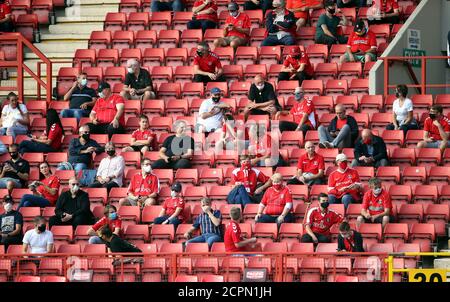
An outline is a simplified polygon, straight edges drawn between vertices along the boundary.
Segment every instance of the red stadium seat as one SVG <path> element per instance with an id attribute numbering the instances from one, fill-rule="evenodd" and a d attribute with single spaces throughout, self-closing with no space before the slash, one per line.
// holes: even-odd
<path id="1" fill-rule="evenodd" d="M 334 101 L 332 97 L 333 96 L 313 96 L 312 101 L 315 107 L 317 113 L 322 115 L 323 116 L 324 113 L 328 113 L 333 110 L 334 106 Z"/>
<path id="2" fill-rule="evenodd" d="M 438 189 L 436 185 L 418 185 L 414 187 L 413 196 L 413 202 L 416 203 L 434 203 L 437 201 L 438 197 Z"/>
<path id="3" fill-rule="evenodd" d="M 358 99 L 361 99 L 361 96 L 369 94 L 369 84 L 368 79 L 352 79 L 349 86 L 349 94 L 351 94 L 358 95 Z"/>
<path id="4" fill-rule="evenodd" d="M 400 168 L 396 166 L 391 166 L 393 167 L 387 166 L 389 167 L 379 167 L 377 170 L 376 176 L 384 182 L 388 182 L 394 184 L 398 184 L 400 181 Z"/>
<path id="5" fill-rule="evenodd" d="M 180 83 L 162 83 L 159 87 L 158 91 L 158 95 L 160 98 L 169 97 L 180 98 L 181 91 L 181 87 Z"/>
<path id="6" fill-rule="evenodd" d="M 308 95 L 322 95 L 323 89 L 324 89 L 323 84 L 324 83 L 320 80 L 304 80 L 301 87 L 302 87 L 304 93 Z"/>
<path id="7" fill-rule="evenodd" d="M 401 223 L 407 223 L 411 224 L 414 223 L 418 223 L 422 221 L 423 213 L 423 208 L 422 204 L 401 204 L 397 214 L 398 222 Z"/>
<path id="8" fill-rule="evenodd" d="M 177 30 L 181 30 L 181 31 L 185 30 L 187 24 L 191 19 L 192 21 L 192 12 L 186 12 L 178 11 L 174 13 L 172 21 L 172 25 L 173 29 Z"/>
<path id="9" fill-rule="evenodd" d="M 202 30 L 200 29 L 185 29 L 187 30 L 183 30 L 181 35 L 180 42 L 180 46 L 187 49 L 190 49 L 197 46 L 203 39 Z M 177 12 L 176 16 L 179 13 Z"/>
<path id="10" fill-rule="evenodd" d="M 254 236 L 258 238 L 271 238 L 276 241 L 278 235 L 278 231 L 276 223 L 256 223 L 254 227 Z"/>
<path id="11" fill-rule="evenodd" d="M 155 66 L 159 66 L 163 64 L 165 59 L 164 49 L 160 48 L 147 48 L 144 50 L 143 57 L 143 65 L 144 67 Z"/>
<path id="12" fill-rule="evenodd" d="M 131 31 L 126 31 L 118 30 L 113 33 L 112 38 L 112 47 L 115 49 L 127 49 L 133 46 L 134 44 L 134 33 Z"/>
<path id="13" fill-rule="evenodd" d="M 165 11 L 161 12 L 152 12 L 150 16 L 149 23 L 149 25 L 150 29 L 159 31 L 160 33 L 164 30 L 168 30 L 171 26 L 172 20 L 171 12 Z M 179 30 L 174 30 L 179 33 Z"/>
<path id="14" fill-rule="evenodd" d="M 345 62 L 341 64 L 338 77 L 343 80 L 346 79 L 351 81 L 353 79 L 362 77 L 362 64 L 359 62 Z"/>
<path id="15" fill-rule="evenodd" d="M 406 147 L 411 147 L 415 148 L 418 142 L 422 141 L 424 137 L 424 131 L 422 130 L 410 130 L 407 132 L 406 139 L 406 143 L 405 141 Z"/>
<path id="16" fill-rule="evenodd" d="M 325 80 L 335 79 L 337 77 L 337 73 L 338 67 L 336 63 L 318 63 L 315 68 L 314 74 L 316 79 L 320 79 Z"/>
<path id="17" fill-rule="evenodd" d="M 419 243 L 421 246 L 421 251 L 426 252 L 431 251 L 431 243 L 435 241 L 436 234 L 435 231 L 435 226 L 434 224 L 422 223 L 412 224 L 410 236 L 411 243 Z"/>
<path id="18" fill-rule="evenodd" d="M 355 107 L 356 109 L 358 107 L 357 102 L 357 97 L 356 99 L 356 103 L 352 100 L 356 98 L 353 96 L 345 96 L 346 93 L 347 95 L 348 84 L 346 80 L 328 80 L 325 85 L 325 92 L 324 92 L 326 95 L 331 96 L 336 100 L 336 104 L 338 104 L 338 99 L 340 104 L 343 100 L 351 100 L 350 106 L 348 106 L 349 104 L 345 102 L 344 101 L 344 106 L 351 110 L 351 112 L 355 111 Z"/>
<path id="19" fill-rule="evenodd" d="M 304 26 L 306 27 L 301 27 L 299 31 L 297 31 L 297 40 L 301 43 L 298 43 L 306 47 L 315 43 L 314 41 L 316 33 L 316 27 L 308 27 Z"/>
<path id="20" fill-rule="evenodd" d="M 306 46 L 307 45 L 303 45 L 306 47 L 306 52 L 308 56 L 310 61 L 312 64 L 323 63 L 327 62 L 328 58 L 328 49 L 327 45 L 321 44 L 313 44 Z M 335 66 L 336 68 L 335 70 L 333 66 L 333 71 L 335 71 L 334 75 L 337 75 L 337 66 Z M 317 72 L 316 75 L 317 77 Z"/>
<path id="21" fill-rule="evenodd" d="M 369 30 L 373 32 L 376 36 L 378 45 L 382 43 L 386 43 L 387 42 L 389 37 L 390 37 L 390 28 L 389 24 L 375 24 L 369 26 Z"/>
<path id="22" fill-rule="evenodd" d="M 408 224 L 404 223 L 387 223 L 384 229 L 384 242 L 387 243 L 391 243 L 396 244 L 405 243 L 409 238 L 409 231 Z"/>
<path id="23" fill-rule="evenodd" d="M 259 60 L 260 64 L 266 64 L 266 66 L 268 66 L 276 64 L 280 61 L 281 55 L 281 47 L 279 46 L 261 46 L 259 49 Z"/>
<path id="24" fill-rule="evenodd" d="M 127 17 L 125 13 L 118 12 L 116 13 L 112 12 L 108 12 L 105 18 L 104 27 L 105 32 L 107 30 L 113 32 L 117 30 L 122 30 L 125 28 L 126 24 Z"/>
<path id="25" fill-rule="evenodd" d="M 195 97 L 199 97 L 200 98 L 204 96 L 204 87 L 203 83 L 193 83 L 186 82 L 183 86 L 182 97 L 185 98 L 189 98 L 191 99 Z"/>
<path id="26" fill-rule="evenodd" d="M 346 52 L 347 46 L 343 44 L 335 44 L 331 46 L 329 57 L 330 55 L 330 62 L 334 62 L 338 63 L 341 56 Z"/>
<path id="27" fill-rule="evenodd" d="M 146 206 L 142 211 L 142 223 L 152 223 L 156 217 L 158 217 L 162 209 L 162 206 L 156 205 L 152 205 L 154 206 Z"/>
<path id="28" fill-rule="evenodd" d="M 71 225 L 69 226 L 58 226 L 56 225 L 52 227 L 50 231 L 53 233 L 54 239 L 56 241 L 65 241 L 68 243 L 72 242 L 73 238 L 73 229 Z"/>
<path id="29" fill-rule="evenodd" d="M 263 41 L 265 37 L 266 29 L 264 28 L 254 28 L 251 30 L 250 37 L 250 45 L 256 47 L 260 47 L 261 42 Z"/>
<path id="30" fill-rule="evenodd" d="M 250 46 L 239 46 L 236 50 L 235 56 L 237 65 L 242 65 L 244 66 L 250 64 L 254 64 L 257 62 L 258 56 L 258 52 L 256 47 Z"/>
<path id="31" fill-rule="evenodd" d="M 15 26 L 16 32 L 18 32 L 22 34 L 28 41 L 33 42 L 34 38 L 34 32 L 38 27 L 39 22 L 39 18 L 38 15 L 34 14 L 21 14 L 23 15 L 19 15 L 15 21 Z"/>
<path id="32" fill-rule="evenodd" d="M 409 203 L 411 200 L 412 193 L 411 188 L 409 185 L 393 185 L 389 187 L 389 194 L 391 197 L 392 201 L 394 204 L 396 203 L 400 204 Z"/>
<path id="33" fill-rule="evenodd" d="M 403 168 L 407 168 L 415 163 L 415 153 L 414 149 L 410 148 L 395 148 L 391 154 L 390 159 L 391 165 L 395 165 L 400 167 Z"/>
<path id="34" fill-rule="evenodd" d="M 430 168 L 428 179 L 430 184 L 439 185 L 447 185 L 449 180 L 449 168 L 447 167 L 443 167 L 435 166 Z"/>

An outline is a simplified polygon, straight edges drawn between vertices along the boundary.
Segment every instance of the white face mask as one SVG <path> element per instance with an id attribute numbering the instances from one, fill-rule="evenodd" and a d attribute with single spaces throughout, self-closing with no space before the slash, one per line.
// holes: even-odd
<path id="1" fill-rule="evenodd" d="M 80 81 L 80 85 L 84 87 L 85 86 L 87 86 L 87 81 L 88 83 L 87 79 L 83 79 Z"/>
<path id="2" fill-rule="evenodd" d="M 104 98 L 105 96 L 103 92 L 99 92 L 101 93 L 98 93 L 99 98 Z"/>
<path id="3" fill-rule="evenodd" d="M 375 188 L 377 189 L 373 189 L 374 196 L 375 194 L 376 196 L 380 194 L 382 190 L 381 188 Z"/>
<path id="4" fill-rule="evenodd" d="M 146 166 L 143 166 L 143 171 L 146 173 L 151 173 L 152 169 L 150 165 Z"/>
<path id="5" fill-rule="evenodd" d="M 7 203 L 4 205 L 4 209 L 6 213 L 10 212 L 13 208 L 13 205 L 11 203 Z"/>
<path id="6" fill-rule="evenodd" d="M 127 67 L 128 73 L 134 73 L 133 68 L 129 67 L 128 69 Z"/>
<path id="7" fill-rule="evenodd" d="M 73 186 L 71 190 L 73 194 L 74 193 L 77 193 L 80 188 L 78 185 L 74 185 L 76 186 Z"/>
<path id="8" fill-rule="evenodd" d="M 259 85 L 256 85 L 256 86 L 259 90 L 263 90 L 265 86 L 264 82 L 263 84 Z"/>
<path id="9" fill-rule="evenodd" d="M 177 196 L 177 192 L 173 191 L 171 191 L 171 197 L 174 198 Z"/>

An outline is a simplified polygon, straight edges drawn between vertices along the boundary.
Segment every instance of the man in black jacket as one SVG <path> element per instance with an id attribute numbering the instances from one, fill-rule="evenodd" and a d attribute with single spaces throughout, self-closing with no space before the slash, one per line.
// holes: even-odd
<path id="1" fill-rule="evenodd" d="M 80 185 L 76 177 L 72 177 L 69 181 L 69 190 L 61 194 L 58 199 L 56 204 L 55 215 L 49 219 L 49 226 L 50 230 L 53 225 L 71 225 L 75 228 L 79 225 L 90 225 L 94 223 L 94 217 L 90 209 L 90 204 L 89 197 L 87 193 L 79 189 Z"/>
<path id="2" fill-rule="evenodd" d="M 372 166 L 377 168 L 381 166 L 388 166 L 389 164 L 386 145 L 384 141 L 381 137 L 373 135 L 370 129 L 364 129 L 362 132 L 361 137 L 357 140 L 354 151 L 354 155 L 355 157 L 352 163 L 352 167 L 361 166 Z"/>
<path id="3" fill-rule="evenodd" d="M 265 81 L 261 75 L 257 75 L 254 79 L 253 83 L 250 87 L 248 96 L 249 102 L 245 107 L 244 112 L 245 119 L 246 121 L 249 115 L 262 115 L 269 114 L 273 120 L 277 111 L 281 111 L 281 107 L 278 102 L 273 85 L 270 83 Z"/>
<path id="4" fill-rule="evenodd" d="M 338 244 L 338 251 L 353 252 L 364 252 L 362 235 L 356 231 L 351 229 L 348 222 L 342 222 L 339 227 Z"/>
<path id="5" fill-rule="evenodd" d="M 342 104 L 337 104 L 335 108 L 336 117 L 331 121 L 329 127 L 324 127 L 322 124 L 318 129 L 319 141 L 320 139 L 319 148 L 348 148 L 353 147 L 354 142 L 358 135 L 358 125 L 356 121 L 352 116 L 346 115 L 346 110 Z"/>
<path id="6" fill-rule="evenodd" d="M 296 28 L 296 21 L 293 13 L 285 8 L 285 0 L 274 0 L 272 4 L 274 8 L 274 10 L 268 13 L 266 21 L 266 27 L 268 34 L 266 38 L 262 41 L 261 46 L 291 45 L 295 45 L 296 42 L 294 37 Z"/>
<path id="7" fill-rule="evenodd" d="M 106 244 L 108 248 L 109 252 L 116 253 L 142 253 L 142 251 L 138 248 L 132 244 L 122 239 L 118 235 L 114 234 L 107 224 L 106 224 L 97 231 L 98 237 L 102 239 Z"/>

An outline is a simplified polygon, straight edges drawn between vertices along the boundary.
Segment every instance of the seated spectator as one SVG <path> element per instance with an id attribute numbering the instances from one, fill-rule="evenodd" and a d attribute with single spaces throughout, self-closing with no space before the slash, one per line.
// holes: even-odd
<path id="1" fill-rule="evenodd" d="M 241 219 L 241 209 L 238 207 L 232 207 L 230 210 L 230 216 L 231 220 L 226 227 L 226 230 L 224 236 L 224 243 L 226 252 L 243 252 L 252 250 L 257 248 L 261 246 L 257 241 L 257 237 L 254 237 L 247 239 L 242 238 L 239 223 Z"/>
<path id="2" fill-rule="evenodd" d="M 361 166 L 371 166 L 376 168 L 389 165 L 387 153 L 387 149 L 386 145 L 384 141 L 381 137 L 373 135 L 370 129 L 364 129 L 361 134 L 361 138 L 357 140 L 354 151 L 355 158 L 352 163 L 352 167 Z"/>
<path id="3" fill-rule="evenodd" d="M 287 166 L 287 164 L 281 155 L 276 148 L 278 147 L 274 138 L 270 137 L 272 136 L 267 133 L 265 126 L 255 124 L 251 124 L 249 128 L 249 138 L 248 153 L 251 157 L 251 166 L 268 167 L 272 167 Z"/>
<path id="4" fill-rule="evenodd" d="M 323 8 L 323 0 L 304 0 L 300 1 L 296 0 L 287 0 L 286 8 L 290 11 L 294 13 L 294 16 L 296 20 L 296 31 L 299 31 L 301 27 L 305 26 L 309 18 L 309 12 L 311 11 L 318 10 Z"/>
<path id="5" fill-rule="evenodd" d="M 275 10 L 270 11 L 266 16 L 266 21 L 267 37 L 262 41 L 261 46 L 291 45 L 295 45 L 296 43 L 295 39 L 296 21 L 293 13 L 285 8 L 285 0 L 274 0 L 272 4 Z"/>
<path id="6" fill-rule="evenodd" d="M 195 0 L 192 10 L 193 15 L 192 20 L 187 23 L 187 29 L 202 29 L 203 35 L 207 29 L 212 29 L 216 28 L 218 23 L 218 19 L 217 12 L 218 8 L 217 4 L 215 0 Z"/>
<path id="7" fill-rule="evenodd" d="M 256 223 L 276 223 L 279 225 L 284 222 L 289 223 L 294 222 L 294 217 L 292 213 L 293 204 L 291 192 L 287 186 L 283 184 L 283 176 L 279 173 L 274 173 L 271 178 L 272 182 L 272 186 L 267 189 L 265 193 L 259 206 L 255 220 Z"/>
<path id="8" fill-rule="evenodd" d="M 235 2 L 229 2 L 228 7 L 229 15 L 225 21 L 225 25 L 223 34 L 224 38 L 219 38 L 214 41 L 214 47 L 223 47 L 230 46 L 236 51 L 237 47 L 247 45 L 249 41 L 251 24 L 250 19 L 245 13 L 239 13 L 239 5 Z"/>
<path id="9" fill-rule="evenodd" d="M 185 10 L 185 2 L 182 0 L 174 0 L 172 1 L 168 0 L 164 0 L 156 1 L 158 0 L 153 0 L 151 3 L 151 12 L 170 11 L 176 12 L 180 12 Z"/>
<path id="10" fill-rule="evenodd" d="M 121 134 L 125 133 L 124 103 L 125 101 L 121 96 L 112 94 L 111 88 L 109 84 L 104 82 L 99 85 L 98 91 L 99 93 L 99 98 L 96 102 L 90 114 L 91 123 L 89 123 L 90 133 L 97 134 L 108 134 L 110 140 L 113 134 Z"/>
<path id="11" fill-rule="evenodd" d="M 94 217 L 90 209 L 90 203 L 88 193 L 84 191 L 80 190 L 80 184 L 76 177 L 72 177 L 69 181 L 69 190 L 61 193 L 56 203 L 55 216 L 50 217 L 49 222 L 49 228 L 51 229 L 53 225 L 72 225 L 75 230 L 78 225 L 91 225 L 94 221 Z"/>
<path id="12" fill-rule="evenodd" d="M 191 160 L 193 156 L 194 148 L 195 144 L 193 138 L 185 134 L 186 122 L 180 121 L 174 124 L 175 132 L 176 134 L 166 138 L 159 152 L 160 159 L 156 161 L 152 164 L 152 169 L 183 169 L 191 167 Z"/>
<path id="13" fill-rule="evenodd" d="M 316 30 L 316 35 L 315 40 L 316 44 L 327 44 L 329 48 L 334 44 L 347 44 L 347 38 L 343 35 L 338 35 L 338 25 L 347 26 L 347 20 L 344 14 L 340 18 L 336 16 L 336 12 L 340 12 L 340 9 L 336 10 L 336 6 L 333 1 L 327 0 L 324 5 L 326 12 L 319 17 Z"/>
<path id="14" fill-rule="evenodd" d="M 328 209 L 329 203 L 327 194 L 323 193 L 319 193 L 319 206 L 311 208 L 306 212 L 305 233 L 301 238 L 301 242 L 306 243 L 327 243 L 331 242 L 331 235 L 330 231 L 331 227 L 335 224 L 340 223 L 344 220 L 344 217 L 336 212 Z"/>
<path id="15" fill-rule="evenodd" d="M 116 235 L 110 228 L 108 224 L 107 224 L 97 230 L 97 234 L 101 241 L 106 244 L 108 249 L 108 253 L 142 253 L 142 251 L 134 245 Z"/>
<path id="16" fill-rule="evenodd" d="M 45 218 L 41 216 L 36 216 L 33 221 L 35 228 L 28 231 L 24 234 L 23 240 L 22 253 L 25 254 L 31 253 L 32 254 L 44 254 L 53 252 L 54 242 L 53 235 L 51 231 L 46 229 L 46 222 Z"/>
<path id="17" fill-rule="evenodd" d="M 274 88 L 272 84 L 265 81 L 261 75 L 256 75 L 253 82 L 249 90 L 248 99 L 249 101 L 244 110 L 245 121 L 248 119 L 248 115 L 264 115 L 269 114 L 273 120 L 274 119 L 276 112 L 281 110 L 281 107 L 276 96 Z"/>
<path id="18" fill-rule="evenodd" d="M 181 194 L 182 188 L 181 183 L 175 182 L 171 187 L 171 197 L 166 198 L 164 202 L 159 216 L 154 219 L 154 224 L 173 224 L 176 229 L 179 224 L 183 223 L 184 219 L 183 213 L 185 206 L 185 202 Z"/>
<path id="19" fill-rule="evenodd" d="M 356 8 L 366 7 L 367 5 L 367 0 L 337 0 L 337 7 L 340 8 L 349 8 L 358 7 Z"/>
<path id="20" fill-rule="evenodd" d="M 288 181 L 288 184 L 293 184 L 295 185 L 302 184 L 310 186 L 313 185 L 320 185 L 325 183 L 324 177 L 325 165 L 324 161 L 324 157 L 316 152 L 314 143 L 310 141 L 305 143 L 305 147 L 306 153 L 300 156 L 298 161 L 297 172 L 296 176 L 295 176 Z"/>
<path id="21" fill-rule="evenodd" d="M 13 20 L 12 19 L 11 8 L 10 4 L 8 0 L 0 0 L 0 32 L 13 32 L 14 30 Z"/>
<path id="22" fill-rule="evenodd" d="M 223 119 L 224 112 L 231 109 L 231 107 L 229 104 L 220 101 L 222 92 L 219 88 L 216 87 L 211 89 L 211 97 L 203 101 L 199 109 L 199 116 L 197 120 L 198 124 L 198 132 L 202 132 L 209 133 L 214 132 L 222 127 Z"/>
<path id="23" fill-rule="evenodd" d="M 261 9 L 263 13 L 263 15 L 265 15 L 267 11 L 273 9 L 272 2 L 272 0 L 248 0 L 244 2 L 244 10 L 259 10 Z"/>
<path id="24" fill-rule="evenodd" d="M 424 140 L 418 143 L 417 148 L 440 148 L 442 155 L 446 148 L 450 147 L 450 121 L 447 117 L 443 115 L 443 109 L 441 105 L 431 105 L 429 113 L 429 117 L 425 120 L 424 125 Z"/>
<path id="25" fill-rule="evenodd" d="M 35 181 L 29 185 L 29 189 L 34 194 L 26 194 L 22 196 L 20 203 L 17 208 L 17 212 L 22 207 L 39 207 L 43 208 L 51 206 L 52 208 L 56 204 L 58 197 L 60 185 L 60 181 L 58 177 L 52 174 L 50 168 L 49 164 L 46 162 L 44 162 L 39 165 L 39 181 Z"/>
<path id="26" fill-rule="evenodd" d="M 382 188 L 382 184 L 380 179 L 376 178 L 371 178 L 368 183 L 370 190 L 364 194 L 361 212 L 361 216 L 358 216 L 357 221 L 357 228 L 358 230 L 361 223 L 381 223 L 384 230 L 385 224 L 394 222 L 394 218 L 395 217 L 391 216 L 392 210 L 392 204 L 389 192 Z"/>
<path id="27" fill-rule="evenodd" d="M 372 1 L 372 5 L 368 12 L 368 21 L 369 25 L 376 24 L 396 24 L 400 23 L 400 9 L 397 0 L 382 0 L 380 1 Z"/>
<path id="28" fill-rule="evenodd" d="M 337 251 L 342 252 L 364 252 L 363 243 L 363 238 L 361 234 L 355 230 L 351 230 L 349 223 L 344 221 L 340 224 L 339 228 L 338 243 L 338 247 Z"/>
<path id="29" fill-rule="evenodd" d="M 340 203 L 344 204 L 346 210 L 348 205 L 355 202 L 360 200 L 360 196 L 363 188 L 357 171 L 348 167 L 348 161 L 346 155 L 341 153 L 336 156 L 336 161 L 338 169 L 334 171 L 329 175 L 328 182 L 329 203 L 332 204 Z"/>
<path id="30" fill-rule="evenodd" d="M 298 80 L 300 87 L 304 80 L 312 79 L 314 74 L 314 70 L 313 66 L 309 60 L 308 56 L 306 52 L 302 52 L 299 47 L 292 47 L 289 54 L 284 61 L 283 65 L 278 77 L 278 81 Z"/>
<path id="31" fill-rule="evenodd" d="M 120 237 L 122 229 L 122 220 L 118 217 L 116 206 L 109 204 L 104 207 L 104 216 L 91 227 L 87 230 L 87 235 L 91 236 L 89 239 L 89 244 L 106 244 L 97 234 L 98 230 L 103 226 L 108 225 L 110 229 L 116 235 Z"/>
<path id="32" fill-rule="evenodd" d="M 310 98 L 305 98 L 301 87 L 297 87 L 295 90 L 295 98 L 296 102 L 289 111 L 278 111 L 275 118 L 278 119 L 282 116 L 290 114 L 293 118 L 295 122 L 285 121 L 280 121 L 279 126 L 280 132 L 289 131 L 302 131 L 304 136 L 306 135 L 307 131 L 316 129 L 318 123 L 318 119 L 313 102 Z"/>
<path id="33" fill-rule="evenodd" d="M 197 217 L 193 225 L 184 235 L 185 239 L 187 239 L 186 245 L 193 243 L 208 243 L 210 249 L 214 242 L 223 242 L 222 237 L 221 226 L 222 216 L 220 210 L 213 210 L 211 207 L 211 201 L 208 197 L 201 198 L 201 207 L 203 212 Z M 193 233 L 200 228 L 201 235 L 196 237 L 192 238 Z"/>
<path id="34" fill-rule="evenodd" d="M 408 90 L 406 85 L 401 84 L 397 86 L 395 94 L 397 98 L 393 104 L 393 114 L 392 121 L 394 121 L 385 128 L 388 130 L 402 130 L 404 133 L 405 138 L 408 130 L 415 130 L 419 129 L 418 124 L 414 117 L 413 108 L 413 103 L 411 99 L 407 98 Z"/>
<path id="35" fill-rule="evenodd" d="M 117 187 L 122 187 L 123 181 L 123 177 L 125 166 L 125 160 L 121 155 L 117 155 L 116 152 L 115 146 L 112 142 L 108 142 L 105 146 L 105 151 L 108 156 L 102 159 L 98 168 L 97 173 L 97 177 L 94 183 L 89 186 L 91 188 L 107 188 L 108 194 L 112 188 Z"/>
<path id="36" fill-rule="evenodd" d="M 377 60 L 377 43 L 376 36 L 373 32 L 366 28 L 366 26 L 363 20 L 359 20 L 356 24 L 353 31 L 348 39 L 346 52 L 340 57 L 340 63 L 349 62 L 358 62 L 365 63 Z"/>
<path id="37" fill-rule="evenodd" d="M 223 70 L 222 65 L 218 56 L 214 52 L 210 51 L 209 44 L 205 42 L 200 42 L 197 47 L 197 52 L 194 58 L 193 67 L 194 65 L 193 73 L 194 75 L 193 82 L 201 82 L 205 84 L 209 82 L 226 82 L 225 76 L 223 74 Z"/>
<path id="38" fill-rule="evenodd" d="M 23 159 L 19 153 L 17 144 L 11 144 L 8 149 L 11 159 L 2 164 L 1 168 L 0 179 L 0 189 L 8 189 L 8 194 L 11 195 L 13 188 L 24 188 L 28 180 L 30 171 L 30 167 L 29 162 Z"/>
<path id="39" fill-rule="evenodd" d="M 129 100 L 141 100 L 143 101 L 156 98 L 156 94 L 153 90 L 153 85 L 151 77 L 149 73 L 146 69 L 140 67 L 140 63 L 135 59 L 129 59 L 127 62 L 127 69 L 128 73 L 126 75 L 122 92 L 120 94 L 124 99 Z"/>
<path id="40" fill-rule="evenodd" d="M 331 121 L 328 127 L 322 125 L 318 127 L 319 145 L 320 148 L 349 148 L 353 147 L 354 142 L 358 136 L 359 132 L 359 128 L 357 123 L 354 117 L 347 115 L 345 108 L 342 104 L 336 104 L 335 109 L 336 117 Z"/>
<path id="41" fill-rule="evenodd" d="M 5 195 L 3 200 L 3 204 L 4 212 L 0 216 L 0 226 L 1 230 L 0 235 L 0 244 L 4 246 L 4 250 L 7 252 L 9 245 L 18 245 L 22 244 L 22 237 L 23 217 L 21 213 L 13 209 L 14 201 L 10 195 Z"/>
<path id="42" fill-rule="evenodd" d="M 61 150 L 62 143 L 62 139 L 64 134 L 63 126 L 56 110 L 54 109 L 48 109 L 46 117 L 46 129 L 43 134 L 43 135 L 38 138 L 36 136 L 32 136 L 31 140 L 25 140 L 20 143 L 19 148 L 19 153 L 24 154 L 24 153 L 37 152 L 47 153 L 50 152 L 57 152 Z"/>
<path id="43" fill-rule="evenodd" d="M 80 122 L 81 118 L 89 116 L 93 106 L 94 106 L 97 99 L 97 94 L 95 90 L 87 86 L 88 81 L 86 73 L 82 73 L 78 75 L 77 81 L 74 82 L 71 88 L 64 96 L 64 101 L 69 101 L 69 109 L 63 109 L 61 112 L 61 117 L 66 118 L 71 118 L 75 117 L 78 123 Z"/>
<path id="44" fill-rule="evenodd" d="M 222 123 L 221 136 L 219 140 L 215 142 L 215 154 L 223 154 L 224 149 L 227 150 L 238 150 L 236 149 L 240 144 L 239 143 L 240 141 L 238 135 L 238 128 L 235 123 L 233 115 L 229 111 L 228 113 L 223 114 Z"/>
<path id="45" fill-rule="evenodd" d="M 3 107 L 1 115 L 1 124 L 0 135 L 5 135 L 12 136 L 14 143 L 17 135 L 26 135 L 28 132 L 28 126 L 30 122 L 29 115 L 26 106 L 18 101 L 18 97 L 14 92 L 10 92 L 7 97 L 8 104 Z"/>
<path id="46" fill-rule="evenodd" d="M 8 151 L 7 147 L 0 139 L 0 155 L 6 154 Z"/>
<path id="47" fill-rule="evenodd" d="M 156 204 L 157 199 L 160 189 L 160 185 L 158 177 L 152 173 L 152 168 L 150 164 L 150 160 L 147 158 L 143 158 L 141 161 L 141 172 L 135 174 L 131 179 L 130 184 L 128 190 L 128 196 L 119 200 L 120 206 L 138 206 L 141 208 L 145 206 L 152 205 Z"/>
<path id="48" fill-rule="evenodd" d="M 146 152 L 155 150 L 157 145 L 157 140 L 156 135 L 149 127 L 149 118 L 145 115 L 141 115 L 139 118 L 139 128 L 132 133 L 131 138 L 131 142 L 130 146 L 122 148 L 122 152 L 132 152 L 134 151 L 139 152 L 144 156 Z"/>

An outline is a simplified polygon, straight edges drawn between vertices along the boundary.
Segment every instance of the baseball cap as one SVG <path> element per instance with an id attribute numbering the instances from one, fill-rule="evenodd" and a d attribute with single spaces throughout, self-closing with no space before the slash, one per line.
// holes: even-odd
<path id="1" fill-rule="evenodd" d="M 111 88 L 111 86 L 106 82 L 101 82 L 98 87 L 98 92 L 102 92 L 103 90 L 107 88 Z"/>
<path id="2" fill-rule="evenodd" d="M 177 182 L 176 182 L 171 186 L 171 190 L 176 192 L 180 193 L 182 189 L 181 183 Z"/>
<path id="3" fill-rule="evenodd" d="M 337 155 L 336 158 L 336 162 L 345 161 L 347 161 L 348 160 L 346 155 L 342 153 L 341 153 Z"/>
<path id="4" fill-rule="evenodd" d="M 299 47 L 293 47 L 292 49 L 291 47 L 290 54 L 294 56 L 296 55 L 300 55 L 301 53 L 301 52 Z"/>
<path id="5" fill-rule="evenodd" d="M 239 6 L 238 4 L 234 2 L 230 2 L 228 5 L 228 10 L 231 11 L 235 11 L 239 10 Z"/>
<path id="6" fill-rule="evenodd" d="M 221 92 L 220 88 L 215 87 L 211 89 L 210 92 L 212 94 L 220 94 Z"/>
<path id="7" fill-rule="evenodd" d="M 365 30 L 365 24 L 363 20 L 359 20 L 355 25 L 354 30 L 356 32 L 361 32 Z"/>

